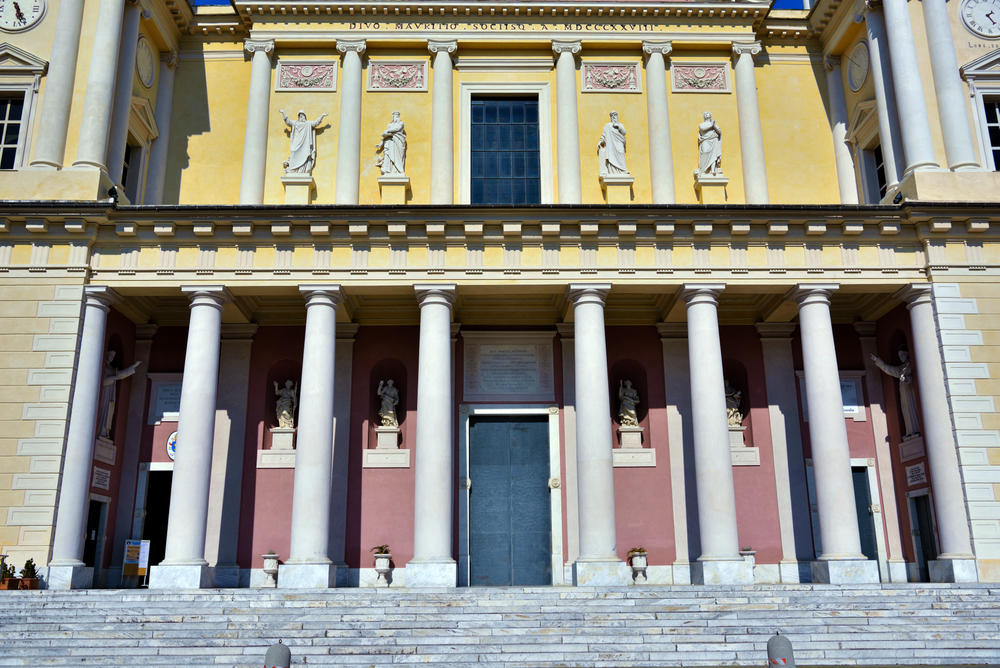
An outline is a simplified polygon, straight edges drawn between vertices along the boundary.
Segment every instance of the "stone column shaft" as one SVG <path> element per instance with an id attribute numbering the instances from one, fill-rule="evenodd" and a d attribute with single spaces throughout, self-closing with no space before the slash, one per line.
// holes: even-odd
<path id="1" fill-rule="evenodd" d="M 362 102 L 362 71 L 361 56 L 366 48 L 366 42 L 362 40 L 337 40 L 337 50 L 344 54 L 343 61 L 342 90 L 340 94 L 340 107 L 335 202 L 339 205 L 356 205 L 359 200 L 361 110 Z"/>
<path id="2" fill-rule="evenodd" d="M 109 138 L 125 0 L 100 0 L 96 29 L 93 38 L 93 46 L 84 100 L 80 133 L 74 165 L 91 166 L 106 171 L 107 167 L 105 161 Z"/>
<path id="3" fill-rule="evenodd" d="M 157 88 L 155 116 L 159 136 L 151 143 L 148 161 L 146 184 L 143 200 L 143 204 L 162 204 L 171 126 L 175 75 L 178 62 L 177 52 L 169 52 L 161 57 Z"/>
<path id="4" fill-rule="evenodd" d="M 753 56 L 761 52 L 761 46 L 759 42 L 751 43 L 734 43 L 731 47 L 736 58 L 735 71 L 735 79 L 742 160 L 742 169 L 746 203 L 751 204 L 767 204 L 769 199 L 767 183 L 766 167 L 755 76 Z"/>
<path id="5" fill-rule="evenodd" d="M 557 56 L 556 70 L 557 84 L 556 97 L 557 129 L 558 204 L 579 204 L 581 200 L 579 129 L 575 56 L 582 50 L 580 41 L 567 42 L 553 41 L 552 47 Z"/>
<path id="6" fill-rule="evenodd" d="M 923 12 L 938 111 L 949 169 L 955 170 L 975 170 L 980 168 L 976 150 L 972 140 L 972 132 L 966 107 L 966 94 L 962 83 L 945 0 L 925 0 L 921 2 Z"/>
<path id="7" fill-rule="evenodd" d="M 67 570 L 58 576 L 50 572 L 49 585 L 55 588 L 91 587 L 92 572 L 83 572 L 83 550 L 99 403 L 101 393 L 107 314 L 114 294 L 108 287 L 85 287 L 84 294 L 85 305 L 76 375 L 73 392 L 54 535 L 52 558 L 48 566 Z"/>
<path id="8" fill-rule="evenodd" d="M 429 40 L 428 49 L 433 55 L 433 84 L 431 142 L 430 204 L 452 204 L 454 199 L 453 96 L 452 55 L 457 49 L 457 40 Z"/>
<path id="9" fill-rule="evenodd" d="M 925 104 L 924 92 L 912 32 L 907 0 L 883 0 L 883 10 L 888 38 L 888 43 L 898 115 L 898 122 L 901 132 L 906 168 L 906 172 L 937 167 Z"/>
<path id="10" fill-rule="evenodd" d="M 274 40 L 245 40 L 244 49 L 252 54 L 251 72 L 248 99 L 240 189 L 240 204 L 261 204 L 263 200 L 267 160 L 267 139 L 269 116 L 269 98 L 271 87 L 271 64 L 270 55 L 274 50 Z"/>
<path id="11" fill-rule="evenodd" d="M 666 70 L 665 59 L 673 49 L 671 42 L 657 42 L 645 41 L 642 49 L 648 55 L 646 66 L 648 133 L 650 164 L 650 178 L 652 189 L 652 200 L 654 204 L 673 204 L 675 200 L 675 191 L 666 79 Z"/>
<path id="12" fill-rule="evenodd" d="M 140 20 L 144 11 L 138 0 L 127 0 L 123 20 L 114 99 L 108 149 L 106 162 L 110 178 L 121 185 L 124 161 L 128 132 L 136 54 Z"/>
<path id="13" fill-rule="evenodd" d="M 846 139 L 848 121 L 842 76 L 841 61 L 840 57 L 828 57 L 825 62 L 827 74 L 827 87 L 829 95 L 830 115 L 834 152 L 840 198 L 842 204 L 858 204 L 857 182 L 855 176 L 853 156 Z"/>
<path id="14" fill-rule="evenodd" d="M 455 586 L 457 582 L 457 566 L 452 554 L 454 487 L 454 432 L 451 321 L 451 312 L 456 290 L 454 284 L 418 284 L 414 286 L 420 307 L 420 315 L 415 466 L 414 531 L 414 557 L 406 566 L 408 586 Z"/>
<path id="15" fill-rule="evenodd" d="M 887 188 L 893 188 L 898 185 L 905 169 L 905 162 L 903 158 L 903 146 L 899 128 L 892 69 L 890 65 L 883 17 L 880 7 L 874 3 L 870 3 L 864 14 L 871 72 L 875 94 L 877 116 L 879 131 L 879 142 L 883 157 Z"/>
<path id="16" fill-rule="evenodd" d="M 38 127 L 35 157 L 31 164 L 34 167 L 60 169 L 63 163 L 77 66 L 83 12 L 85 0 L 63 0 L 59 5 L 49 66 L 46 78 L 46 87 L 38 118 Z"/>

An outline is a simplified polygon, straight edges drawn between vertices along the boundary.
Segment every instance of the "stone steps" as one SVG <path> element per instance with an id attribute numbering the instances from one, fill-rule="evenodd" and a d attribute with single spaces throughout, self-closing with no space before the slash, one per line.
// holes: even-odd
<path id="1" fill-rule="evenodd" d="M 71 665 L 140 666 L 153 665 L 260 666 L 267 646 L 281 637 L 292 650 L 295 665 L 377 666 L 414 663 L 455 665 L 546 666 L 763 666 L 767 640 L 778 628 L 793 641 L 800 666 L 947 666 L 1000 664 L 1000 585 L 866 585 L 846 587 L 811 585 L 735 587 L 664 586 L 594 589 L 556 588 L 480 588 L 453 590 L 357 589 L 308 591 L 260 590 L 155 591 L 119 590 L 0 592 L 0 665 L 62 666 Z"/>

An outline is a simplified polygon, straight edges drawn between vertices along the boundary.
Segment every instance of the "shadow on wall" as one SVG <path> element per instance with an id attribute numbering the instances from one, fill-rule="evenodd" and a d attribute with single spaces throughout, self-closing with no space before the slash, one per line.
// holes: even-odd
<path id="1" fill-rule="evenodd" d="M 163 192 L 163 204 L 179 204 L 181 174 L 191 165 L 191 157 L 189 153 L 189 141 L 192 136 L 209 133 L 211 128 L 205 68 L 205 61 L 200 59 L 183 60 L 177 70 L 173 103 L 169 150 Z M 229 4 L 203 0 L 193 4 Z"/>

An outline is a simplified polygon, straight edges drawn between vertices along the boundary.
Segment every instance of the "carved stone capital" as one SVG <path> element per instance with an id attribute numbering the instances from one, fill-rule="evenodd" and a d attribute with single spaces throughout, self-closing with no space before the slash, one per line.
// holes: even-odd
<path id="1" fill-rule="evenodd" d="M 866 0 L 862 3 L 865 11 L 877 11 L 882 9 L 882 0 Z"/>
<path id="2" fill-rule="evenodd" d="M 356 52 L 359 56 L 365 52 L 366 48 L 366 41 L 363 39 L 340 39 L 342 40 L 337 40 L 336 47 L 340 53 L 346 53 L 350 51 Z"/>
<path id="3" fill-rule="evenodd" d="M 672 51 L 672 41 L 642 41 L 642 49 L 645 55 L 650 55 L 657 53 L 667 57 Z"/>
<path id="4" fill-rule="evenodd" d="M 575 56 L 579 54 L 582 49 L 582 45 L 580 41 L 553 40 L 552 45 L 552 51 L 558 56 L 564 52 L 569 53 Z"/>
<path id="5" fill-rule="evenodd" d="M 430 39 L 427 46 L 430 53 L 435 54 L 442 52 L 449 54 L 454 54 L 458 49 L 457 40 L 442 40 Z"/>
<path id="6" fill-rule="evenodd" d="M 831 72 L 836 69 L 840 68 L 841 64 L 841 56 L 831 56 L 824 57 L 824 66 L 827 72 Z"/>
<path id="7" fill-rule="evenodd" d="M 758 55 L 762 50 L 761 43 L 758 41 L 754 42 L 736 42 L 732 43 L 732 54 L 738 58 L 746 54 L 752 57 Z"/>
<path id="8" fill-rule="evenodd" d="M 275 44 L 273 40 L 261 40 L 247 39 L 244 43 L 244 49 L 251 54 L 261 51 L 269 56 L 274 52 Z"/>
<path id="9" fill-rule="evenodd" d="M 170 50 L 161 54 L 160 59 L 169 69 L 175 69 L 179 62 L 178 52 L 174 50 Z"/>

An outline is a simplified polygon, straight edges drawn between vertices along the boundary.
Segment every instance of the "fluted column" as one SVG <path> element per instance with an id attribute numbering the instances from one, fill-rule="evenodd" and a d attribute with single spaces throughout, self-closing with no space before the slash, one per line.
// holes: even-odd
<path id="1" fill-rule="evenodd" d="M 336 204 L 355 205 L 359 200 L 362 75 L 361 55 L 366 49 L 365 39 L 337 40 L 337 50 L 343 54 L 342 89 L 340 95 L 340 109 L 335 200 Z"/>
<path id="2" fill-rule="evenodd" d="M 686 304 L 690 377 L 691 408 L 701 553 L 692 569 L 693 582 L 705 584 L 753 583 L 752 571 L 739 555 L 736 510 L 725 396 L 725 390 L 718 320 L 718 296 L 724 288 L 724 284 L 689 284 L 684 286 L 682 296 Z"/>
<path id="3" fill-rule="evenodd" d="M 279 572 L 278 587 L 305 588 L 324 588 L 335 584 L 335 568 L 328 556 L 330 507 L 334 437 L 334 411 L 336 314 L 341 298 L 339 285 L 304 285 L 299 288 L 306 297 L 306 325 L 301 377 L 291 525 L 290 556 Z"/>
<path id="4" fill-rule="evenodd" d="M 229 295 L 223 286 L 187 286 L 181 290 L 190 297 L 190 314 L 179 411 L 177 449 L 172 478 L 164 561 L 151 569 L 149 588 L 196 588 L 213 586 L 212 573 L 204 557 L 211 474 L 221 337 L 221 311 Z"/>
<path id="5" fill-rule="evenodd" d="M 880 145 L 882 153 L 887 187 L 892 188 L 898 185 L 905 169 L 905 161 L 903 157 L 903 146 L 899 128 L 892 70 L 890 64 L 880 0 L 866 0 L 864 15 L 871 72 L 875 96 Z"/>
<path id="6" fill-rule="evenodd" d="M 49 563 L 48 586 L 53 589 L 88 588 L 92 585 L 93 569 L 86 567 L 82 561 L 96 429 L 101 389 L 107 315 L 110 303 L 116 294 L 108 287 L 89 286 L 84 289 L 84 313 L 66 443 L 53 543 L 52 559 Z"/>
<path id="7" fill-rule="evenodd" d="M 107 159 L 108 173 L 113 182 L 121 183 L 128 132 L 138 35 L 140 19 L 144 11 L 139 0 L 126 0 L 121 37 L 121 43 L 119 55 Z"/>
<path id="8" fill-rule="evenodd" d="M 760 42 L 751 43 L 732 43 L 732 52 L 736 59 L 735 68 L 735 80 L 742 161 L 742 170 L 746 204 L 768 204 L 768 192 L 763 140 L 761 127 L 753 56 L 761 52 Z"/>
<path id="9" fill-rule="evenodd" d="M 457 565 L 452 555 L 454 487 L 454 430 L 451 325 L 451 312 L 456 292 L 454 284 L 416 284 L 415 288 L 420 310 L 419 354 L 418 365 L 416 447 L 415 451 L 414 546 L 413 558 L 406 566 L 407 586 L 457 586 Z"/>
<path id="10" fill-rule="evenodd" d="M 652 190 L 652 200 L 654 204 L 673 204 L 675 200 L 675 192 L 666 79 L 666 69 L 665 58 L 671 53 L 672 45 L 670 41 L 643 41 L 642 48 L 647 55 L 646 68 L 646 91 L 648 122 L 648 133 L 650 164 L 650 179 Z"/>
<path id="11" fill-rule="evenodd" d="M 906 172 L 938 167 L 934 154 L 921 75 L 918 64 L 907 0 L 883 0 L 883 10 L 888 38 L 889 55 L 892 69 L 899 124 L 901 130 Z"/>
<path id="12" fill-rule="evenodd" d="M 452 204 L 454 197 L 453 99 L 452 55 L 457 51 L 457 40 L 428 40 L 428 49 L 433 55 L 433 76 L 431 146 L 430 204 Z"/>
<path id="13" fill-rule="evenodd" d="M 827 86 L 829 97 L 829 110 L 835 160 L 841 204 L 858 204 L 857 182 L 855 177 L 854 164 L 850 148 L 846 140 L 848 119 L 842 78 L 841 59 L 837 57 L 827 57 L 824 62 L 827 73 Z"/>
<path id="14" fill-rule="evenodd" d="M 269 98 L 271 87 L 271 55 L 274 50 L 274 40 L 245 40 L 243 49 L 252 54 L 252 60 L 246 120 L 240 191 L 240 204 L 260 205 L 263 201 L 267 155 L 267 141 L 269 114 Z"/>
<path id="15" fill-rule="evenodd" d="M 910 317 L 924 440 L 930 467 L 936 522 L 942 553 L 929 566 L 932 581 L 969 582 L 978 580 L 971 543 L 969 525 L 948 399 L 934 313 L 931 284 L 914 284 L 904 293 Z"/>
<path id="16" fill-rule="evenodd" d="M 58 16 L 52 41 L 53 45 L 46 80 L 45 92 L 38 117 L 38 127 L 35 157 L 31 164 L 32 167 L 59 169 L 63 164 L 77 65 L 84 4 L 85 0 L 62 0 L 59 4 Z"/>
<path id="17" fill-rule="evenodd" d="M 159 136 L 152 142 L 149 153 L 145 191 L 143 204 L 163 204 L 163 192 L 169 146 L 173 101 L 175 74 L 178 63 L 178 53 L 171 51 L 161 56 L 157 88 L 155 116 Z"/>
<path id="18" fill-rule="evenodd" d="M 949 169 L 957 171 L 980 170 L 977 153 L 972 140 L 972 131 L 969 120 L 965 90 L 961 80 L 949 18 L 945 0 L 922 0 L 922 6 L 938 111 Z"/>
<path id="19" fill-rule="evenodd" d="M 822 553 L 813 565 L 813 579 L 819 583 L 878 582 L 877 562 L 867 561 L 861 551 L 850 459 L 850 452 L 843 412 L 843 402 L 830 311 L 830 295 L 840 286 L 836 284 L 803 284 L 793 293 L 798 305 L 808 423 L 819 519 Z"/>
<path id="20" fill-rule="evenodd" d="M 100 0 L 96 27 L 93 37 L 90 65 L 83 106 L 80 133 L 74 165 L 96 167 L 107 172 L 105 161 L 109 138 L 125 0 Z"/>
<path id="21" fill-rule="evenodd" d="M 558 204 L 579 204 L 581 200 L 579 125 L 577 105 L 577 85 L 575 56 L 581 52 L 581 43 L 577 41 L 552 41 L 552 48 L 557 57 L 556 68 L 557 87 L 556 94 L 558 195 Z"/>

